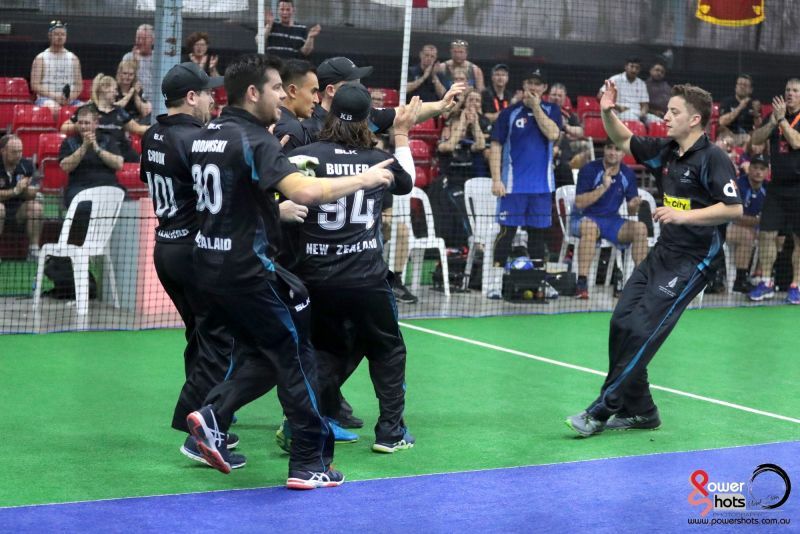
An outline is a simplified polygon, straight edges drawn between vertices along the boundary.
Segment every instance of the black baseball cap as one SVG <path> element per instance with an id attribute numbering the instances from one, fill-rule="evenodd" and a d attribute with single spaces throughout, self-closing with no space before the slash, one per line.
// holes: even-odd
<path id="1" fill-rule="evenodd" d="M 769 165 L 769 158 L 764 154 L 757 154 L 750 159 L 750 165 L 756 164 L 760 164 L 765 166 L 766 167 L 770 166 Z"/>
<path id="2" fill-rule="evenodd" d="M 372 105 L 371 95 L 365 86 L 359 83 L 352 82 L 342 85 L 337 91 L 332 101 L 330 113 L 339 119 L 346 122 L 359 122 L 365 120 L 369 115 Z"/>
<path id="3" fill-rule="evenodd" d="M 185 97 L 187 91 L 197 91 L 206 90 L 222 86 L 224 82 L 224 77 L 219 76 L 215 77 L 211 77 L 193 62 L 189 61 L 173 66 L 167 73 L 162 80 L 161 89 L 163 97 L 168 101 Z"/>
<path id="4" fill-rule="evenodd" d="M 358 67 L 349 59 L 345 57 L 335 57 L 324 60 L 317 68 L 317 76 L 321 91 L 328 85 L 335 84 L 342 81 L 352 81 L 364 78 L 371 74 L 373 70 L 373 66 L 362 67 Z"/>
<path id="5" fill-rule="evenodd" d="M 543 83 L 547 83 L 546 76 L 544 72 L 541 68 L 537 67 L 532 71 L 528 73 L 525 79 L 535 79 Z"/>
<path id="6" fill-rule="evenodd" d="M 65 29 L 67 28 L 67 24 L 66 23 L 61 21 L 62 20 L 51 20 L 48 26 L 48 32 L 51 32 L 56 29 L 61 28 Z"/>
<path id="7" fill-rule="evenodd" d="M 510 70 L 507 64 L 501 63 L 494 65 L 491 70 L 492 73 L 499 70 L 504 70 L 507 72 L 511 71 Z"/>

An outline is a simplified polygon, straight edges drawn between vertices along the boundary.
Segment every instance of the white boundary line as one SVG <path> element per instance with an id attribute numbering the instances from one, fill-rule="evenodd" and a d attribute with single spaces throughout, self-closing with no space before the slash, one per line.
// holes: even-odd
<path id="1" fill-rule="evenodd" d="M 564 362 L 512 349 L 438 331 L 403 322 L 399 322 L 402 327 L 461 342 L 497 351 L 502 352 L 569 369 L 605 377 L 607 373 L 593 369 Z M 712 398 L 663 386 L 651 384 L 650 388 L 654 389 L 738 410 L 793 423 L 800 424 L 800 419 L 790 417 Z"/>

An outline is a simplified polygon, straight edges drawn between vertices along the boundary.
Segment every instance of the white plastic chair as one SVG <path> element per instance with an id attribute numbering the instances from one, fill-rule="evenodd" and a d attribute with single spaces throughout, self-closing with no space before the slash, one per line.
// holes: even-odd
<path id="1" fill-rule="evenodd" d="M 40 250 L 33 304 L 34 313 L 38 313 L 40 304 L 45 261 L 47 256 L 68 257 L 72 263 L 78 316 L 86 316 L 88 312 L 89 288 L 89 259 L 94 256 L 104 256 L 115 307 L 120 308 L 113 266 L 108 248 L 108 244 L 118 217 L 124 196 L 124 191 L 118 187 L 102 186 L 87 189 L 76 194 L 69 207 L 57 243 L 44 244 Z M 69 244 L 68 239 L 77 207 L 82 202 L 91 202 L 91 211 L 84 243 L 80 246 Z"/>
<path id="2" fill-rule="evenodd" d="M 407 226 L 409 237 L 409 256 L 414 272 L 412 280 L 411 291 L 416 293 L 419 288 L 422 272 L 425 249 L 434 248 L 438 250 L 442 267 L 444 293 L 446 297 L 450 297 L 449 276 L 445 243 L 443 239 L 436 236 L 431 206 L 429 199 L 423 190 L 414 187 L 408 195 L 395 196 L 393 203 L 393 216 L 392 221 L 393 235 L 397 235 L 394 228 L 402 223 Z M 411 226 L 410 215 L 410 198 L 418 198 L 422 204 L 428 233 L 428 237 L 416 237 Z M 396 247 L 392 247 L 389 254 L 389 265 L 394 265 L 394 258 Z M 403 269 L 403 281 L 404 285 L 408 269 Z"/>
<path id="3" fill-rule="evenodd" d="M 572 261 L 573 271 L 577 273 L 579 246 L 580 238 L 572 236 L 570 232 L 571 224 L 571 216 L 574 205 L 576 193 L 576 185 L 567 185 L 557 188 L 555 196 L 556 207 L 563 238 L 561 250 L 559 256 L 559 263 L 563 263 L 570 244 L 573 245 L 573 257 Z M 606 239 L 601 239 L 596 251 L 606 247 L 611 247 L 612 255 L 608 264 L 605 280 L 605 285 L 610 285 L 613 266 L 620 261 L 620 249 Z M 596 280 L 598 263 L 593 257 L 588 278 L 588 286 L 594 285 Z"/>
<path id="4" fill-rule="evenodd" d="M 632 248 L 627 246 L 620 258 L 622 261 L 622 265 L 618 265 L 623 273 L 623 282 L 627 281 L 632 273 L 634 266 L 632 256 Z M 638 188 L 638 196 L 642 198 L 642 201 L 648 203 L 651 215 L 655 212 L 657 206 L 654 198 L 650 192 L 642 188 Z M 653 236 L 648 238 L 648 248 L 652 248 L 657 241 L 660 235 L 660 226 L 657 221 L 653 221 Z M 620 208 L 620 214 L 627 219 L 634 221 L 639 221 L 639 215 L 629 215 L 627 209 L 627 201 L 624 201 Z"/>
<path id="5" fill-rule="evenodd" d="M 464 187 L 464 197 L 472 234 L 469 239 L 469 250 L 465 270 L 465 290 L 469 285 L 469 275 L 472 271 L 475 255 L 476 246 L 482 243 L 484 251 L 482 270 L 481 294 L 485 296 L 487 294 L 490 275 L 489 270 L 493 264 L 493 252 L 494 242 L 499 232 L 499 226 L 496 222 L 496 211 L 497 199 L 491 193 L 492 182 L 491 178 L 477 177 L 466 181 Z"/>

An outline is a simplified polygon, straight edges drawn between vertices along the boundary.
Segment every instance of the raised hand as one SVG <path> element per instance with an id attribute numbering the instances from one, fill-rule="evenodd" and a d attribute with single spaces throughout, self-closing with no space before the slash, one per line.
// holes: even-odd
<path id="1" fill-rule="evenodd" d="M 422 103 L 422 102 L 418 96 L 414 96 L 407 105 L 399 106 L 396 110 L 395 119 L 393 123 L 394 133 L 400 133 L 407 134 L 416 122 L 417 116 Z"/>
<path id="2" fill-rule="evenodd" d="M 775 96 L 772 101 L 773 107 L 772 113 L 776 122 L 778 122 L 785 118 L 786 112 L 786 104 L 783 96 Z"/>
<path id="3" fill-rule="evenodd" d="M 617 89 L 615 83 L 609 80 L 605 80 L 605 90 L 600 100 L 600 107 L 602 111 L 606 111 L 614 109 L 616 105 L 617 95 L 618 94 Z"/>
<path id="4" fill-rule="evenodd" d="M 321 32 L 321 25 L 317 24 L 312 27 L 309 30 L 308 34 L 308 38 L 316 38 Z"/>

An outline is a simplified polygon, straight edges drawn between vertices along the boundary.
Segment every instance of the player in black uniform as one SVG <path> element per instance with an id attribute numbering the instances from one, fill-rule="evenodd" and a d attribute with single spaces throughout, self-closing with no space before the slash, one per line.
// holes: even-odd
<path id="1" fill-rule="evenodd" d="M 248 390 L 260 395 L 266 377 L 275 379 L 282 408 L 295 432 L 290 455 L 287 487 L 297 489 L 338 486 L 345 477 L 331 468 L 334 435 L 316 407 L 316 357 L 309 339 L 309 295 L 300 280 L 271 259 L 273 241 L 278 234 L 278 209 L 275 191 L 298 203 L 310 206 L 330 202 L 361 189 L 390 185 L 393 174 L 384 168 L 392 161 L 388 159 L 355 175 L 332 181 L 303 176 L 282 153 L 279 141 L 265 129 L 279 118 L 279 105 L 285 97 L 280 78 L 281 61 L 256 54 L 241 57 L 227 67 L 224 81 L 230 104 L 192 142 L 189 162 L 198 197 L 197 208 L 200 218 L 200 231 L 196 234 L 194 255 L 197 283 L 210 306 L 216 310 L 237 341 L 253 348 L 230 376 L 209 393 L 204 407 L 188 416 L 187 422 L 205 459 L 224 474 L 231 471 L 225 436 L 235 409 L 230 399 L 242 399 Z"/>
<path id="2" fill-rule="evenodd" d="M 712 98 L 708 92 L 690 85 L 675 85 L 665 118 L 669 136 L 665 139 L 634 136 L 612 111 L 616 101 L 617 90 L 615 84 L 606 80 L 606 90 L 601 100 L 602 118 L 610 140 L 652 171 L 665 204 L 656 209 L 652 217 L 662 225 L 659 241 L 645 259 L 637 266 L 625 287 L 611 319 L 609 342 L 609 370 L 599 396 L 586 410 L 565 420 L 568 426 L 582 436 L 587 437 L 609 429 L 652 429 L 660 427 L 660 418 L 649 389 L 646 367 L 694 297 L 700 293 L 724 261 L 722 251 L 727 223 L 741 216 L 743 212 L 736 186 L 736 172 L 728 156 L 710 141 L 704 132 L 711 113 Z"/>
<path id="3" fill-rule="evenodd" d="M 194 280 L 192 258 L 195 236 L 199 228 L 196 209 L 196 195 L 188 161 L 191 140 L 209 119 L 214 102 L 210 90 L 223 84 L 223 78 L 211 78 L 191 61 L 172 67 L 162 81 L 162 92 L 166 102 L 167 114 L 158 116 L 156 125 L 148 129 L 142 141 L 141 180 L 147 183 L 159 223 L 154 251 L 154 263 L 158 277 L 184 322 L 187 344 L 184 354 L 185 380 L 173 415 L 172 428 L 189 433 L 186 418 L 188 414 L 201 407 L 206 395 L 217 384 L 223 380 L 231 365 L 232 339 L 222 326 L 209 320 L 209 310 L 192 284 Z M 188 436 L 180 451 L 190 458 L 205 463 L 192 436 Z M 245 465 L 244 455 L 231 454 L 231 465 L 235 468 Z M 226 445 L 232 449 L 238 442 L 238 437 L 231 433 Z"/>
<path id="4" fill-rule="evenodd" d="M 320 359 L 321 407 L 323 413 L 332 416 L 339 405 L 338 390 L 348 375 L 347 364 L 366 355 L 380 410 L 380 417 L 375 427 L 376 441 L 372 450 L 386 452 L 413 447 L 414 439 L 404 424 L 405 372 L 406 349 L 398 326 L 396 304 L 388 278 L 388 268 L 382 257 L 381 218 L 383 198 L 387 192 L 382 187 L 359 191 L 330 203 L 311 208 L 301 228 L 299 248 L 300 256 L 295 271 L 308 287 L 312 300 L 312 339 Z M 389 154 L 373 147 L 375 142 L 368 125 L 371 98 L 366 88 L 359 83 L 348 83 L 338 89 L 318 142 L 294 150 L 290 155 L 316 158 L 315 175 L 337 182 L 339 176 L 356 173 L 388 158 Z M 408 106 L 399 108 L 394 124 L 396 159 L 406 164 L 393 163 L 394 186 L 387 191 L 392 194 L 408 194 L 413 186 L 413 179 L 404 166 L 413 172 L 413 163 L 408 145 L 408 131 L 413 125 L 421 102 L 417 96 Z"/>

